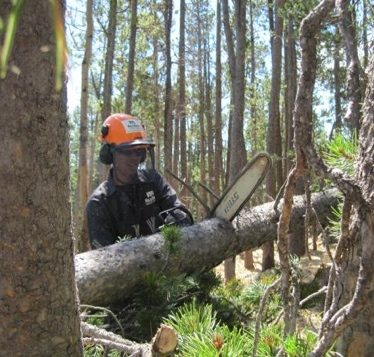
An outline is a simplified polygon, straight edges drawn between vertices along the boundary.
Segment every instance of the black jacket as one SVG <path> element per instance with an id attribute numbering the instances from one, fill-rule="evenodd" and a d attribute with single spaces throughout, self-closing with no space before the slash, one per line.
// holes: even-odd
<path id="1" fill-rule="evenodd" d="M 115 186 L 112 177 L 112 171 L 109 175 L 108 180 L 99 185 L 88 200 L 86 211 L 89 237 L 92 247 L 97 248 L 112 244 L 124 237 L 136 237 L 148 235 L 157 232 L 159 226 L 163 224 L 162 219 L 157 215 L 162 211 L 176 207 L 181 207 L 186 210 L 177 197 L 176 192 L 156 170 L 138 170 L 138 176 L 134 183 L 123 186 Z"/>

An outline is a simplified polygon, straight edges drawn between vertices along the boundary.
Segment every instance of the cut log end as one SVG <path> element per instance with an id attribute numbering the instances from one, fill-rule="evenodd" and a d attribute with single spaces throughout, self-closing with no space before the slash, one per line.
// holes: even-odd
<path id="1" fill-rule="evenodd" d="M 152 357 L 161 357 L 172 356 L 177 346 L 177 335 L 174 329 L 170 326 L 163 324 L 162 323 L 153 339 L 152 344 Z"/>

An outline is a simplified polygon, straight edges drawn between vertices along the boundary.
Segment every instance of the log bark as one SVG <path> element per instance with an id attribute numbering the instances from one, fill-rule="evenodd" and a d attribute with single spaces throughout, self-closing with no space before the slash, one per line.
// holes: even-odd
<path id="1" fill-rule="evenodd" d="M 146 237 L 118 243 L 110 246 L 76 255 L 76 277 L 81 303 L 105 306 L 120 300 L 130 295 L 134 288 L 142 282 L 147 274 L 161 272 L 167 275 L 174 274 L 191 273 L 210 269 L 220 264 L 223 260 L 234 256 L 246 250 L 259 247 L 265 242 L 275 240 L 277 233 L 277 224 L 281 210 L 274 211 L 272 202 L 252 208 L 241 215 L 235 228 L 230 222 L 215 218 L 181 229 L 182 234 L 176 254 L 168 252 L 162 234 L 156 234 Z M 321 224 L 325 225 L 332 206 L 336 205 L 338 201 L 338 192 L 334 190 L 329 190 L 325 192 L 312 195 L 312 205 L 318 214 Z M 302 224 L 305 208 L 303 196 L 295 196 L 290 229 L 295 229 Z"/>

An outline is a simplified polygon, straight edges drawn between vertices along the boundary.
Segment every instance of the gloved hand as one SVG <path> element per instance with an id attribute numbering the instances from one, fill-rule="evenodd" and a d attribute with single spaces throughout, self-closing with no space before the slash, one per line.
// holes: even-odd
<path id="1" fill-rule="evenodd" d="M 159 216 L 160 216 L 164 223 L 164 225 L 172 225 L 174 224 L 180 226 L 188 226 L 192 224 L 193 224 L 193 219 L 190 213 L 182 208 L 174 207 L 174 208 L 166 210 L 162 212 L 160 212 Z"/>

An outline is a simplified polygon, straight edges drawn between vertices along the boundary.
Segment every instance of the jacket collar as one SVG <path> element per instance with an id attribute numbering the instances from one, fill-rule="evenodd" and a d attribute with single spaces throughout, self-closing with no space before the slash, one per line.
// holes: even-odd
<path id="1" fill-rule="evenodd" d="M 109 196 L 113 194 L 117 191 L 119 186 L 114 185 L 113 174 L 113 168 L 111 168 L 109 172 L 108 178 L 107 181 L 107 193 Z M 141 169 L 137 171 L 137 176 L 135 179 L 133 183 L 129 184 L 130 185 L 137 184 L 148 183 L 152 181 L 145 173 L 146 170 Z"/>

